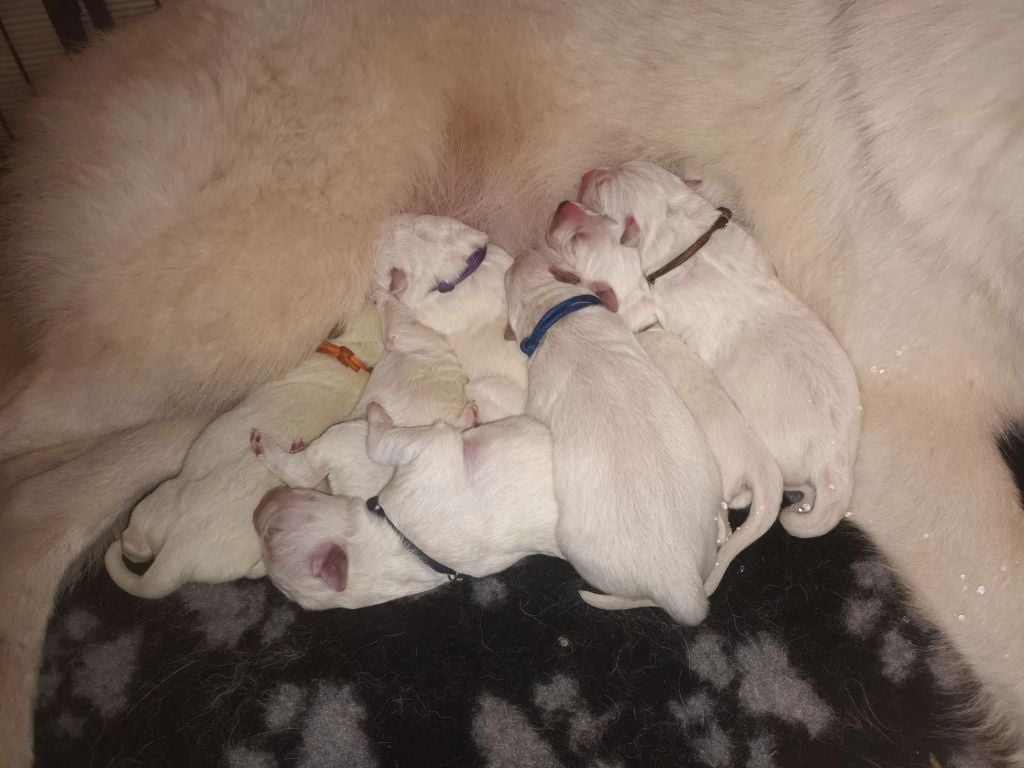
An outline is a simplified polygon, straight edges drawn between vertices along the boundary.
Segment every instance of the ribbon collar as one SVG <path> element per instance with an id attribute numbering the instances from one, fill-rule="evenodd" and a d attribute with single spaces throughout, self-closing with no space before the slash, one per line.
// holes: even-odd
<path id="1" fill-rule="evenodd" d="M 531 334 L 520 342 L 520 350 L 529 357 L 536 351 L 547 332 L 560 320 L 565 317 L 589 306 L 602 304 L 601 299 L 594 294 L 581 294 L 564 300 L 551 308 L 542 316 Z"/>
<path id="2" fill-rule="evenodd" d="M 705 246 L 715 232 L 725 227 L 731 219 L 732 213 L 730 209 L 723 207 L 717 208 L 720 215 L 707 231 L 702 234 L 697 240 L 676 257 L 660 268 L 645 277 L 651 286 L 661 277 L 682 265 L 692 257 Z"/>
<path id="3" fill-rule="evenodd" d="M 487 247 L 485 246 L 474 251 L 468 259 L 465 267 L 461 273 L 453 280 L 449 281 L 438 281 L 432 290 L 442 293 L 447 293 L 453 291 L 456 286 L 468 278 L 478 269 L 485 259 L 487 251 Z"/>
<path id="4" fill-rule="evenodd" d="M 451 581 L 463 581 L 464 575 L 445 565 L 433 559 L 406 537 L 394 524 L 380 505 L 378 496 L 374 496 L 365 502 L 366 509 L 372 514 L 386 522 L 399 537 L 404 547 L 424 564 L 437 573 L 448 576 Z"/>

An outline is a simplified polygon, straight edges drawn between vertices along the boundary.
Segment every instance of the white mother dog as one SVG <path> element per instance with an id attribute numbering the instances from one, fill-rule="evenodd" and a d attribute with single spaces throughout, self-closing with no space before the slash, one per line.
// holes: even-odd
<path id="1" fill-rule="evenodd" d="M 808 538 L 829 532 L 849 509 L 860 426 L 860 399 L 856 377 L 848 357 L 825 325 L 778 280 L 767 258 L 753 238 L 734 222 L 726 209 L 717 209 L 677 176 L 653 164 L 636 160 L 610 170 L 596 169 L 584 175 L 579 195 L 584 204 L 625 224 L 627 242 L 638 247 L 641 264 L 652 291 L 658 318 L 665 329 L 678 334 L 706 361 L 738 408 L 778 463 L 788 488 L 814 486 L 814 509 L 783 510 L 781 521 L 790 534 Z"/>
<path id="2" fill-rule="evenodd" d="M 554 253 L 538 249 L 521 255 L 506 275 L 511 326 L 530 359 L 527 413 L 550 427 L 553 443 L 554 477 L 559 516 L 556 532 L 558 547 L 587 580 L 610 595 L 583 595 L 591 604 L 607 608 L 658 604 L 680 623 L 697 624 L 706 616 L 708 602 L 703 582 L 714 566 L 721 483 L 714 460 L 692 417 L 619 318 L 599 305 L 599 297 L 556 281 L 552 274 Z"/>

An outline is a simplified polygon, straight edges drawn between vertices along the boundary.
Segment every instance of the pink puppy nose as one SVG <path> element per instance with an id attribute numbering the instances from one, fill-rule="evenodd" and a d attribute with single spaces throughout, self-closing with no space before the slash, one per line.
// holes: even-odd
<path id="1" fill-rule="evenodd" d="M 582 175 L 578 196 L 582 201 L 589 193 L 602 183 L 611 179 L 611 173 L 606 169 L 600 168 L 596 168 L 588 171 Z"/>

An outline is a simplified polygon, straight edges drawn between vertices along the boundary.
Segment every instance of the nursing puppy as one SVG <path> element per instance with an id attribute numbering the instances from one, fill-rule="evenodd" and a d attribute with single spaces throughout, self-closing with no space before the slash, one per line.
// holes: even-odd
<path id="1" fill-rule="evenodd" d="M 468 377 L 467 396 L 477 404 L 479 422 L 484 423 L 524 412 L 526 397 L 526 361 L 515 343 L 503 338 L 508 316 L 503 276 L 512 262 L 511 255 L 493 243 L 488 243 L 486 235 L 452 219 L 436 216 L 407 214 L 396 218 L 396 223 L 382 239 L 386 243 L 376 261 L 377 284 L 393 284 L 396 297 L 410 310 L 417 321 L 446 337 Z"/>
<path id="2" fill-rule="evenodd" d="M 372 272 L 369 249 L 385 217 L 399 210 L 432 210 L 461 218 L 517 252 L 540 241 L 551 207 L 571 193 L 584 169 L 646 155 L 724 182 L 787 286 L 827 321 L 857 366 L 865 407 L 854 500 L 857 521 L 892 563 L 920 609 L 966 658 L 1012 726 L 1024 723 L 1024 570 L 1001 570 L 1024 553 L 1024 523 L 1017 489 L 993 438 L 1024 418 L 1024 271 L 1019 267 L 1024 231 L 1024 138 L 1019 84 L 1024 76 L 1024 8 L 1014 0 L 985 3 L 825 3 L 673 2 L 508 2 L 251 3 L 191 0 L 126 26 L 65 62 L 26 112 L 0 195 L 14 327 L 32 346 L 28 368 L 0 396 L 0 433 L 18 444 L 5 454 L 82 439 L 81 450 L 63 465 L 23 481 L 0 497 L 0 616 L 0 745 L 11 768 L 30 765 L 32 705 L 43 633 L 64 572 L 146 487 L 177 472 L 196 431 L 263 382 L 283 374 L 364 303 Z M 984 598 L 960 588 L 964 570 L 989 587 Z"/>
<path id="3" fill-rule="evenodd" d="M 259 542 L 252 526 L 252 508 L 279 479 L 252 456 L 247 438 L 252 423 L 259 423 L 271 434 L 284 439 L 311 438 L 351 410 L 365 384 L 367 374 L 349 369 L 326 355 L 316 354 L 280 379 L 261 386 L 235 408 L 208 425 L 190 449 L 179 475 L 163 483 L 134 507 L 129 525 L 106 550 L 105 563 L 108 573 L 118 586 L 136 597 L 157 598 L 168 595 L 190 580 L 211 583 L 264 575 Z M 380 351 L 380 330 L 376 313 L 371 308 L 338 339 L 371 365 Z M 153 561 L 142 576 L 125 567 L 122 556 L 136 563 Z"/>
<path id="4" fill-rule="evenodd" d="M 598 169 L 585 174 L 579 191 L 583 203 L 625 224 L 623 243 L 639 250 L 621 249 L 622 261 L 638 259 L 644 274 L 654 281 L 651 290 L 659 320 L 666 330 L 678 334 L 707 364 L 780 467 L 786 487 L 814 487 L 814 502 L 782 511 L 781 522 L 789 533 L 802 537 L 820 536 L 835 527 L 849 509 L 860 428 L 860 396 L 856 377 L 848 357 L 824 324 L 779 281 L 755 240 L 677 176 L 653 164 L 636 160 L 610 170 Z M 709 232 L 709 240 L 680 265 L 655 278 L 651 277 Z"/>
<path id="5" fill-rule="evenodd" d="M 530 360 L 527 414 L 547 425 L 552 433 L 555 489 L 560 513 L 555 537 L 562 553 L 588 581 L 609 595 L 583 595 L 589 603 L 607 608 L 656 604 L 681 623 L 698 624 L 706 615 L 708 602 L 703 583 L 714 567 L 721 483 L 714 459 L 692 417 L 619 318 L 601 306 L 588 306 L 561 318 L 543 334 L 542 321 L 550 310 L 585 292 L 554 280 L 553 252 L 539 249 L 522 254 L 506 275 L 511 329 L 529 351 L 536 349 Z M 593 303 L 601 303 L 594 293 L 585 293 Z"/>
<path id="6" fill-rule="evenodd" d="M 309 445 L 297 442 L 287 451 L 255 429 L 252 434 L 252 449 L 274 473 L 294 487 L 315 488 L 325 482 L 331 493 L 366 499 L 378 492 L 392 475 L 392 468 L 373 462 L 366 454 L 366 405 L 375 401 L 384 404 L 402 425 L 414 426 L 430 424 L 437 420 L 456 421 L 467 403 L 466 388 L 469 380 L 446 337 L 417 321 L 410 309 L 396 295 L 413 295 L 419 290 L 407 273 L 391 265 L 403 259 L 408 261 L 421 253 L 433 263 L 452 262 L 455 267 L 487 245 L 484 235 L 449 219 L 438 217 L 394 216 L 389 221 L 375 247 L 378 283 L 372 297 L 380 317 L 385 348 L 348 420 L 331 427 Z M 445 305 L 453 314 L 467 303 L 462 297 L 454 298 Z M 445 313 L 430 310 L 428 301 L 422 313 L 437 319 Z M 434 287 L 442 277 L 431 279 Z"/>
<path id="7" fill-rule="evenodd" d="M 557 280 L 580 285 L 605 295 L 618 306 L 618 314 L 637 337 L 645 352 L 671 383 L 704 434 L 719 467 L 723 485 L 723 498 L 733 507 L 751 506 L 750 514 L 734 533 L 729 526 L 727 508 L 720 511 L 720 546 L 716 565 L 706 582 L 707 593 L 711 595 L 734 558 L 767 531 L 778 517 L 783 488 L 781 472 L 758 437 L 754 434 L 705 363 L 679 337 L 658 328 L 654 302 L 634 248 L 624 244 L 635 234 L 610 218 L 568 202 L 560 205 L 549 229 L 548 242 L 558 255 Z"/>

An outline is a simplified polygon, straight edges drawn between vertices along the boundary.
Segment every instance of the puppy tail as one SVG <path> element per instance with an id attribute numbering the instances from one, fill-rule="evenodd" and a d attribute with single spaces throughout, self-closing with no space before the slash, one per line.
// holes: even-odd
<path id="1" fill-rule="evenodd" d="M 852 472 L 845 472 L 841 478 L 828 466 L 813 481 L 815 492 L 813 507 L 808 511 L 804 512 L 799 504 L 781 511 L 780 518 L 782 525 L 789 534 L 799 538 L 809 538 L 823 535 L 831 531 L 843 518 L 849 509 L 852 491 Z"/>
<path id="2" fill-rule="evenodd" d="M 185 583 L 187 579 L 181 574 L 165 574 L 161 568 L 159 556 L 152 562 L 146 573 L 139 575 L 128 569 L 123 560 L 122 540 L 115 540 L 107 549 L 104 558 L 106 569 L 112 580 L 124 591 L 139 598 L 152 599 L 162 598 L 172 593 Z"/>
<path id="3" fill-rule="evenodd" d="M 719 547 L 715 564 L 705 581 L 705 593 L 710 596 L 717 587 L 733 559 L 768 531 L 778 518 L 783 498 L 783 478 L 777 465 L 772 461 L 765 461 L 756 477 L 749 480 L 748 485 L 751 489 L 750 513 L 744 523 L 734 531 Z M 722 510 L 721 514 L 726 517 L 725 526 L 728 530 L 727 510 Z"/>
<path id="4" fill-rule="evenodd" d="M 649 599 L 633 598 L 627 598 L 618 596 L 601 594 L 580 590 L 579 594 L 583 601 L 592 606 L 604 610 L 625 610 L 649 607 L 660 607 Z"/>

